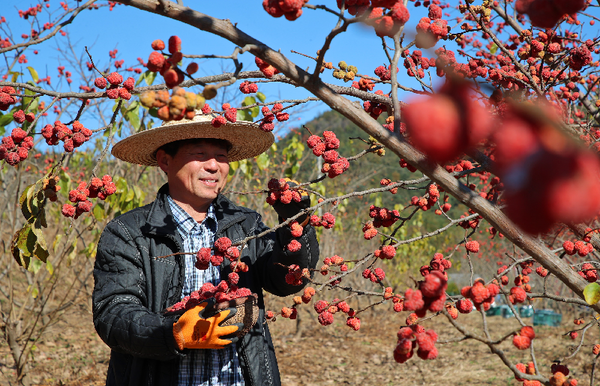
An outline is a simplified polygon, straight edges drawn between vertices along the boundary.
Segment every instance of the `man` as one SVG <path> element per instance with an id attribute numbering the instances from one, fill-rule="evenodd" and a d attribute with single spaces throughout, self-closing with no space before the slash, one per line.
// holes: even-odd
<path id="1" fill-rule="evenodd" d="M 112 150 L 114 156 L 131 163 L 158 166 L 166 173 L 168 183 L 159 189 L 155 202 L 117 217 L 108 224 L 99 241 L 94 273 L 93 310 L 94 325 L 99 335 L 112 350 L 106 385 L 279 385 L 280 381 L 273 345 L 265 319 L 265 310 L 262 289 L 281 297 L 292 294 L 303 288 L 285 283 L 286 266 L 296 264 L 303 268 L 315 268 L 319 255 L 315 230 L 306 224 L 302 236 L 296 239 L 301 245 L 300 250 L 292 252 L 285 248 L 293 238 L 287 226 L 260 238 L 251 239 L 240 252 L 241 261 L 249 266 L 248 272 L 239 272 L 239 287 L 245 287 L 258 295 L 259 321 L 239 340 L 234 336 L 240 325 L 222 326 L 221 322 L 235 313 L 235 308 L 225 310 L 213 316 L 205 315 L 206 302 L 180 315 L 165 314 L 164 310 L 207 283 L 217 284 L 232 272 L 228 258 L 218 267 L 212 265 L 206 270 L 195 269 L 196 253 L 202 248 L 213 247 L 214 241 L 226 236 L 234 243 L 268 230 L 256 212 L 237 206 L 220 194 L 227 181 L 229 162 L 257 156 L 269 148 L 273 141 L 273 135 L 248 122 L 229 123 L 218 128 L 211 126 L 211 117 L 197 115 L 194 119 L 167 123 L 157 128 L 135 134 L 117 143 Z M 282 219 L 289 218 L 309 206 L 306 198 L 301 202 L 274 206 Z"/>

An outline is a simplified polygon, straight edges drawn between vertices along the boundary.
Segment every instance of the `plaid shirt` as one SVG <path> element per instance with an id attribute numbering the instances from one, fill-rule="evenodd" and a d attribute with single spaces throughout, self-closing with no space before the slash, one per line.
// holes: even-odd
<path id="1" fill-rule="evenodd" d="M 234 345 L 230 345 L 223 349 L 217 350 L 188 350 L 187 356 L 180 360 L 178 386 L 228 385 L 243 386 L 244 382 L 239 364 L 238 355 Z M 215 237 L 217 230 L 217 221 L 213 204 L 210 206 L 205 219 L 201 224 L 197 222 L 168 196 L 168 200 L 179 233 L 183 241 L 183 252 L 197 252 L 200 248 L 213 247 Z M 216 286 L 220 281 L 220 273 L 218 268 L 211 265 L 207 270 L 201 271 L 195 268 L 196 254 L 185 254 L 185 267 L 186 273 L 182 296 L 188 296 L 191 292 L 199 290 L 204 283 L 210 282 Z"/>

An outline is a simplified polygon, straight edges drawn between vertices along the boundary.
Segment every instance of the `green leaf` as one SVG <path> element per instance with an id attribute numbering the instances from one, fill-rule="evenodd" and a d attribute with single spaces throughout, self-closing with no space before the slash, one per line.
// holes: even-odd
<path id="1" fill-rule="evenodd" d="M 31 263 L 28 268 L 29 271 L 35 274 L 39 271 L 42 266 L 42 262 L 41 261 L 37 259 L 33 259 L 31 262 Z"/>
<path id="2" fill-rule="evenodd" d="M 96 204 L 92 210 L 92 214 L 93 214 L 96 220 L 100 221 L 104 220 L 105 216 L 105 211 L 102 205 L 100 204 Z"/>
<path id="3" fill-rule="evenodd" d="M 263 153 L 256 157 L 256 161 L 259 168 L 259 169 L 264 170 L 268 167 L 269 163 L 269 158 L 266 153 Z"/>
<path id="4" fill-rule="evenodd" d="M 4 127 L 5 126 L 9 124 L 9 123 L 13 121 L 13 112 L 10 112 L 5 114 L 0 117 L 0 126 Z"/>
<path id="5" fill-rule="evenodd" d="M 583 292 L 585 300 L 589 305 L 593 305 L 599 302 L 600 300 L 600 286 L 598 283 L 594 282 L 589 284 L 585 287 Z"/>
<path id="6" fill-rule="evenodd" d="M 50 260 L 47 260 L 46 263 L 46 268 L 48 272 L 51 276 L 54 274 L 54 268 Z"/>
<path id="7" fill-rule="evenodd" d="M 146 71 L 144 74 L 144 79 L 145 81 L 149 86 L 152 85 L 156 77 L 156 73 L 151 71 Z"/>
<path id="8" fill-rule="evenodd" d="M 490 53 L 493 55 L 497 52 L 498 48 L 499 47 L 495 44 L 497 43 L 493 43 L 490 48 Z"/>
<path id="9" fill-rule="evenodd" d="M 128 111 L 126 115 L 127 119 L 136 130 L 136 131 L 140 129 L 141 121 L 139 115 L 139 105 L 138 105 L 133 109 Z"/>
<path id="10" fill-rule="evenodd" d="M 256 96 L 261 102 L 265 102 L 266 98 L 266 97 L 262 92 L 258 92 L 257 91 Z"/>
<path id="11" fill-rule="evenodd" d="M 23 74 L 19 72 L 14 72 L 12 71 L 8 73 L 11 75 L 12 75 L 11 82 L 13 82 L 13 83 L 17 81 L 19 76 L 23 75 Z"/>
<path id="12" fill-rule="evenodd" d="M 37 83 L 39 79 L 38 73 L 37 72 L 33 67 L 29 66 L 27 68 L 29 71 L 33 80 L 33 81 Z"/>
<path id="13" fill-rule="evenodd" d="M 11 249 L 14 257 L 18 264 L 22 266 L 27 269 L 29 267 L 30 261 L 36 245 L 36 235 L 32 232 L 30 224 L 25 224 L 24 227 L 17 231 L 13 237 L 11 244 Z"/>
<path id="14" fill-rule="evenodd" d="M 33 184 L 28 186 L 24 189 L 24 190 L 19 199 L 19 204 L 21 208 L 22 213 L 26 220 L 28 220 L 32 217 L 32 213 L 31 212 L 28 208 L 27 202 L 27 198 L 29 190 L 35 185 Z"/>
<path id="15" fill-rule="evenodd" d="M 34 299 L 38 297 L 39 291 L 37 287 L 34 287 L 31 293 L 31 295 Z"/>

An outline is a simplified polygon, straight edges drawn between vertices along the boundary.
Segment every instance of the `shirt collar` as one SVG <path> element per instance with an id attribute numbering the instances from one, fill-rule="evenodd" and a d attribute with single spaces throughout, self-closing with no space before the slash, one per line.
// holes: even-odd
<path id="1" fill-rule="evenodd" d="M 193 232 L 196 233 L 200 232 L 202 227 L 207 227 L 215 233 L 217 229 L 217 220 L 215 212 L 215 208 L 213 202 L 209 207 L 205 218 L 200 224 L 196 221 L 182 208 L 174 201 L 169 194 L 167 198 L 171 211 L 173 214 L 174 220 L 178 230 L 183 236 Z"/>

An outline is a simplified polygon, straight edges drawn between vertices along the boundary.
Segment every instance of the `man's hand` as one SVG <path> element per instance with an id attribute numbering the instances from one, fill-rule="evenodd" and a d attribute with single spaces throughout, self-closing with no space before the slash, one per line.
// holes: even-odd
<path id="1" fill-rule="evenodd" d="M 209 303 L 204 302 L 185 312 L 173 326 L 173 334 L 180 351 L 185 348 L 192 349 L 221 349 L 230 344 L 237 342 L 238 338 L 235 333 L 244 326 L 240 324 L 234 324 L 227 326 L 221 326 L 221 323 L 233 317 L 238 310 L 235 308 L 229 308 L 221 311 L 211 316 L 204 316 L 204 312 Z"/>
<path id="2" fill-rule="evenodd" d="M 300 194 L 301 200 L 298 202 L 294 200 L 287 204 L 283 204 L 281 201 L 277 201 L 273 206 L 274 210 L 276 211 L 283 221 L 298 214 L 301 211 L 309 207 L 310 207 L 310 198 L 307 192 L 302 189 L 297 189 L 298 193 Z M 287 183 L 291 190 L 292 189 L 298 186 L 297 182 L 290 179 L 286 178 L 284 179 Z M 309 213 L 303 215 L 296 219 L 296 221 L 304 226 L 304 222 L 309 218 Z"/>

